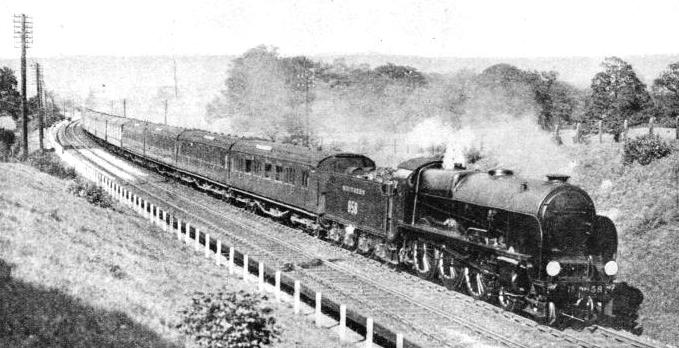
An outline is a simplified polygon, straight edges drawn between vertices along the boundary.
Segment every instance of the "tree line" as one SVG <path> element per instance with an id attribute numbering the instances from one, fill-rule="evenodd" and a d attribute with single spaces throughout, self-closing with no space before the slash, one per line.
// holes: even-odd
<path id="1" fill-rule="evenodd" d="M 12 151 L 12 147 L 15 143 L 16 139 L 16 133 L 21 123 L 22 112 L 21 107 L 21 94 L 18 89 L 18 80 L 13 70 L 6 66 L 0 68 L 0 120 L 3 120 L 0 124 L 0 160 L 6 160 Z M 28 98 L 27 102 L 29 129 L 36 129 L 38 126 L 30 121 L 37 119 L 40 108 L 40 104 L 37 95 Z M 51 100 L 51 112 L 45 115 L 45 127 L 49 127 L 53 123 L 63 118 L 58 107 L 54 104 L 54 94 L 51 92 L 45 92 L 45 98 Z M 10 129 L 6 121 L 7 119 L 11 119 L 10 123 L 14 123 L 15 129 Z"/>
<path id="2" fill-rule="evenodd" d="M 336 135 L 378 129 L 388 133 L 407 131 L 423 119 L 437 117 L 454 127 L 471 122 L 490 121 L 498 115 L 533 118 L 542 129 L 548 130 L 582 121 L 585 131 L 595 131 L 600 119 L 605 130 L 619 140 L 624 119 L 628 119 L 631 126 L 645 122 L 652 116 L 662 123 L 679 115 L 679 62 L 671 64 L 654 80 L 650 89 L 638 78 L 631 65 L 618 57 L 608 57 L 602 63 L 602 70 L 592 77 L 590 88 L 578 88 L 560 79 L 556 71 L 523 70 L 508 64 L 496 64 L 479 72 L 464 70 L 447 74 L 422 72 L 413 67 L 389 63 L 372 68 L 366 64 L 347 64 L 343 58 L 329 63 L 313 60 L 307 56 L 281 57 L 275 48 L 260 46 L 249 50 L 235 59 L 230 67 L 224 87 L 207 108 L 208 119 L 228 119 L 232 130 L 292 142 L 302 142 L 310 132 L 312 139 L 332 133 Z"/>

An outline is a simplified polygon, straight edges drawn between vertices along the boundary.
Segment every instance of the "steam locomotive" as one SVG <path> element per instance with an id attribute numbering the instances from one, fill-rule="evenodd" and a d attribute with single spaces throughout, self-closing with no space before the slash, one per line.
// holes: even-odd
<path id="1" fill-rule="evenodd" d="M 500 169 L 484 172 L 462 168 L 443 169 L 441 157 L 416 158 L 403 162 L 387 175 L 380 175 L 373 160 L 360 154 L 311 150 L 305 147 L 168 126 L 86 110 L 83 114 L 82 127 L 97 140 L 126 157 L 217 195 L 230 202 L 304 230 L 329 241 L 399 267 L 409 268 L 420 277 L 439 281 L 449 289 L 464 290 L 476 299 L 495 302 L 507 310 L 523 312 L 549 324 L 566 319 L 590 324 L 602 316 L 611 315 L 613 283 L 617 270 L 617 232 L 611 220 L 596 213 L 592 200 L 585 191 L 567 183 L 568 176 L 550 175 L 544 180 L 530 180 L 514 175 L 512 171 Z"/>

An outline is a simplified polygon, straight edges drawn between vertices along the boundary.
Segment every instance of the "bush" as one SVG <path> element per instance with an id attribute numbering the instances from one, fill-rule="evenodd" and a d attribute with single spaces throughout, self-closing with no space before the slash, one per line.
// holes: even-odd
<path id="1" fill-rule="evenodd" d="M 74 179 L 78 176 L 74 168 L 63 166 L 58 156 L 51 152 L 35 152 L 30 154 L 27 160 L 29 164 L 41 171 L 63 179 Z"/>
<path id="2" fill-rule="evenodd" d="M 647 134 L 627 142 L 624 147 L 623 164 L 630 164 L 635 161 L 642 165 L 647 165 L 656 159 L 662 158 L 669 155 L 672 151 L 672 147 L 662 140 L 656 135 Z"/>
<path id="3" fill-rule="evenodd" d="M 83 197 L 90 203 L 104 208 L 108 208 L 112 206 L 112 201 L 110 197 L 105 193 L 103 189 L 90 182 L 85 182 L 81 180 L 77 180 L 68 186 L 68 192 L 70 192 L 77 196 Z"/>
<path id="4" fill-rule="evenodd" d="M 466 163 L 471 164 L 473 164 L 483 159 L 482 149 L 475 147 L 473 147 L 468 149 L 464 152 L 465 160 L 466 158 Z"/>
<path id="5" fill-rule="evenodd" d="M 266 298 L 258 295 L 252 295 L 242 291 L 236 292 L 228 292 L 220 291 L 216 293 L 207 293 L 198 292 L 194 294 L 191 305 L 180 311 L 183 320 L 177 326 L 182 332 L 194 338 L 199 345 L 205 347 L 259 347 L 270 343 L 280 333 L 275 324 L 275 318 L 270 315 L 272 310 L 262 305 L 261 300 Z"/>

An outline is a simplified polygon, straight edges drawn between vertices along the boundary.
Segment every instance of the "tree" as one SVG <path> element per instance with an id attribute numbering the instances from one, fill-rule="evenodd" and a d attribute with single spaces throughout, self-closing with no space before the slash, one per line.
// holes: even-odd
<path id="1" fill-rule="evenodd" d="M 541 72 L 537 71 L 524 71 L 512 65 L 503 63 L 491 66 L 484 70 L 476 80 L 475 93 L 475 102 L 480 103 L 480 109 L 488 113 L 508 114 L 514 116 L 522 116 L 528 114 L 535 114 L 535 121 L 545 130 L 551 129 L 559 122 L 569 122 L 577 104 L 577 94 L 574 88 L 558 80 L 558 73 L 554 71 Z"/>
<path id="2" fill-rule="evenodd" d="M 614 138 L 617 142 L 623 129 L 623 121 L 628 118 L 630 125 L 641 123 L 644 117 L 643 112 L 651 106 L 651 99 L 644 83 L 639 80 L 630 64 L 617 57 L 607 57 L 602 64 L 604 71 L 598 73 L 593 77 L 591 85 L 591 99 L 585 122 L 588 128 L 592 129 L 595 123 L 602 119 L 604 131 L 614 134 Z"/>
<path id="3" fill-rule="evenodd" d="M 225 85 L 226 89 L 222 90 L 219 96 L 208 105 L 207 112 L 209 119 L 229 118 L 234 126 L 234 131 L 249 133 L 274 139 L 285 130 L 285 116 L 291 112 L 289 90 L 286 85 L 286 75 L 276 49 L 263 46 L 259 46 L 249 50 L 233 61 Z"/>
<path id="4" fill-rule="evenodd" d="M 21 96 L 17 88 L 18 83 L 13 71 L 7 67 L 2 67 L 0 70 L 0 111 L 4 111 L 10 115 L 13 119 L 17 120 L 21 112 Z"/>
<path id="5" fill-rule="evenodd" d="M 404 82 L 407 85 L 411 87 L 421 87 L 427 84 L 425 76 L 414 67 L 397 65 L 389 63 L 375 68 L 375 72 L 378 76 L 385 77 L 392 80 Z"/>
<path id="6" fill-rule="evenodd" d="M 666 116 L 673 117 L 679 115 L 679 62 L 676 62 L 669 65 L 666 70 L 661 73 L 659 77 L 655 79 L 652 87 L 653 97 L 660 113 L 664 114 Z"/>

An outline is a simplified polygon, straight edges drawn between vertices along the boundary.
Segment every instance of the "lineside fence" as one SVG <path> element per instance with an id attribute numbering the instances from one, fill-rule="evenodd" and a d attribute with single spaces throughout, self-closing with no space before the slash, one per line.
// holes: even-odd
<path id="1" fill-rule="evenodd" d="M 657 135 L 667 140 L 670 139 L 679 140 L 679 116 L 674 119 L 673 127 L 668 127 L 667 122 L 663 125 L 656 125 L 656 117 L 650 117 L 647 123 L 643 123 L 632 127 L 629 126 L 629 121 L 625 119 L 622 125 L 622 130 L 620 134 L 619 141 L 624 144 L 628 139 L 645 134 Z M 603 121 L 599 120 L 596 124 L 596 132 L 590 132 L 586 135 L 581 122 L 576 123 L 574 127 L 562 127 L 558 124 L 553 132 L 553 136 L 559 143 L 565 138 L 575 143 L 584 143 L 584 136 L 597 137 L 599 143 L 603 143 L 607 134 L 604 132 Z M 570 131 L 572 138 L 564 137 L 562 131 Z"/>
<path id="2" fill-rule="evenodd" d="M 422 346 L 405 338 L 403 334 L 394 332 L 387 327 L 374 322 L 373 318 L 364 316 L 357 310 L 322 296 L 322 293 L 283 273 L 278 269 L 265 264 L 210 235 L 208 230 L 195 223 L 184 218 L 181 213 L 161 202 L 154 202 L 128 189 L 127 185 L 123 185 L 115 178 L 96 166 L 82 161 L 65 149 L 56 139 L 56 134 L 60 128 L 66 125 L 69 121 L 63 121 L 49 129 L 48 136 L 55 149 L 55 153 L 82 176 L 99 186 L 115 200 L 132 209 L 179 241 L 194 249 L 208 259 L 213 259 L 217 266 L 227 268 L 229 276 L 238 276 L 245 281 L 251 281 L 256 277 L 259 292 L 265 292 L 265 284 L 272 285 L 275 299 L 279 302 L 283 301 L 282 292 L 292 295 L 294 314 L 300 314 L 302 301 L 314 307 L 314 319 L 316 327 L 320 327 L 323 313 L 339 322 L 338 331 L 340 341 L 347 341 L 347 326 L 363 328 L 365 335 L 365 347 L 372 347 L 374 338 L 378 337 L 382 340 L 398 348 Z M 241 268 L 239 273 L 237 267 Z"/>

